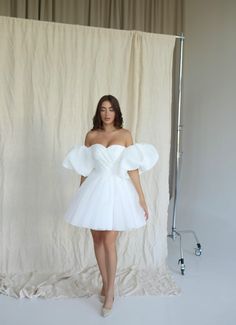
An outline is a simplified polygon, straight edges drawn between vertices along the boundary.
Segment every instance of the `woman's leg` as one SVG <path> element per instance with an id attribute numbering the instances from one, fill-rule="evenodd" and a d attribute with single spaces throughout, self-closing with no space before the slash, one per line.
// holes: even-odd
<path id="1" fill-rule="evenodd" d="M 103 295 L 105 295 L 105 289 L 106 291 L 108 281 L 107 276 L 107 272 L 105 262 L 105 250 L 103 240 L 103 231 L 97 230 L 93 230 L 91 229 L 92 236 L 93 238 L 94 248 L 95 254 L 100 272 L 102 277 L 103 287 L 101 293 Z"/>
<path id="2" fill-rule="evenodd" d="M 117 231 L 104 231 L 102 235 L 103 236 L 103 240 L 105 252 L 106 269 L 107 277 L 107 286 L 105 296 L 105 300 L 104 307 L 109 308 L 111 308 L 113 303 L 114 289 L 115 278 L 116 274 L 117 262 L 116 241 L 117 236 L 119 232 Z"/>

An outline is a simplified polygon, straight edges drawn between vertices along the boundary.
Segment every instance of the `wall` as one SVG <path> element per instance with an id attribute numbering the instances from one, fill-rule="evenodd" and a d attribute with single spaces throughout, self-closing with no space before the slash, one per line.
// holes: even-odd
<path id="1" fill-rule="evenodd" d="M 236 52 L 236 0 L 185 0 L 184 34 L 186 38 L 184 47 L 183 96 L 183 139 L 182 143 L 183 159 L 179 196 L 177 207 L 177 229 L 183 229 L 190 228 L 197 231 L 200 241 L 211 241 L 213 245 L 222 240 L 221 236 L 223 232 L 228 236 L 225 243 L 231 245 L 233 238 L 229 236 L 236 224 L 236 192 L 235 188 L 236 178 Z M 171 226 L 171 217 L 169 222 Z"/>

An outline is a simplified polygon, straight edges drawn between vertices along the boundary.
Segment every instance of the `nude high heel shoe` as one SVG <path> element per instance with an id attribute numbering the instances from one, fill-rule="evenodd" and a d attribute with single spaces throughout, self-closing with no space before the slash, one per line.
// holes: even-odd
<path id="1" fill-rule="evenodd" d="M 105 308 L 103 305 L 102 310 L 102 316 L 105 317 L 109 316 L 111 314 L 112 310 L 112 308 Z M 114 296 L 113 298 L 113 304 L 114 302 Z"/>

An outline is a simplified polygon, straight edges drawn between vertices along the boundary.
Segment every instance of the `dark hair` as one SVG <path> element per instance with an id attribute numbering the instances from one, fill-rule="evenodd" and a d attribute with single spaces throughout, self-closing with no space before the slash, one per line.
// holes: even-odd
<path id="1" fill-rule="evenodd" d="M 93 119 L 93 128 L 90 130 L 103 129 L 103 123 L 100 116 L 100 112 L 102 104 L 105 101 L 109 101 L 115 112 L 114 126 L 117 128 L 122 128 L 123 123 L 123 119 L 118 100 L 113 96 L 111 95 L 105 95 L 101 97 L 97 105 L 96 111 L 94 116 Z"/>

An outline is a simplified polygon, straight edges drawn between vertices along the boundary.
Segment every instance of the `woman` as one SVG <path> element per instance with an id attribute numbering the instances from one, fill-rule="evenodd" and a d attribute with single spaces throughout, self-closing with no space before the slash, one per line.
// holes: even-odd
<path id="1" fill-rule="evenodd" d="M 106 316 L 110 314 L 114 300 L 114 287 L 117 263 L 116 245 L 116 241 L 119 231 L 133 229 L 141 227 L 146 224 L 148 217 L 148 210 L 143 191 L 140 182 L 139 173 L 152 168 L 159 158 L 158 151 L 150 144 L 133 144 L 132 137 L 130 131 L 122 127 L 123 119 L 118 100 L 113 95 L 105 95 L 98 101 L 96 112 L 93 118 L 93 127 L 86 135 L 83 146 L 74 146 L 67 155 L 62 165 L 67 168 L 74 168 L 81 176 L 80 188 L 77 194 L 74 198 L 66 214 L 66 220 L 73 225 L 90 228 L 92 236 L 96 258 L 101 275 L 103 284 L 100 294 L 100 300 L 104 303 L 102 309 L 102 315 Z M 95 205 L 99 203 L 100 209 L 95 209 Z M 103 214 L 97 216 L 103 209 Z M 118 208 L 119 212 L 114 216 Z M 90 201 L 86 200 L 90 196 Z M 90 207 L 94 204 L 94 208 Z"/>

